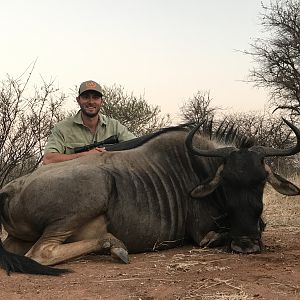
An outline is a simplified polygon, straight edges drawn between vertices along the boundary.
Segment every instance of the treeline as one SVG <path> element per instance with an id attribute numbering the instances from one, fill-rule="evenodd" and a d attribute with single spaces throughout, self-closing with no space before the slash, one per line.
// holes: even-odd
<path id="1" fill-rule="evenodd" d="M 43 82 L 41 86 L 36 86 L 31 92 L 32 96 L 26 98 L 27 90 L 26 84 L 8 77 L 5 81 L 0 82 L 0 186 L 13 179 L 28 173 L 38 167 L 41 161 L 46 141 L 54 124 L 74 113 L 74 109 L 65 109 L 66 96 L 56 87 L 54 82 Z M 213 123 L 216 129 L 222 122 L 233 125 L 237 128 L 239 135 L 254 138 L 257 144 L 279 148 L 289 147 L 294 141 L 291 131 L 283 122 L 279 115 L 275 116 L 267 112 L 262 113 L 254 112 L 229 114 L 221 108 L 212 106 L 212 101 L 209 92 L 198 92 L 184 103 L 180 109 L 182 123 L 206 120 L 214 120 Z M 143 96 L 136 96 L 125 91 L 122 86 L 104 87 L 106 104 L 102 108 L 102 113 L 117 119 L 127 126 L 132 132 L 139 136 L 152 132 L 160 128 L 169 126 L 172 120 L 169 115 L 162 115 L 159 107 L 149 105 Z M 296 164 L 296 157 L 279 159 L 273 158 L 270 162 L 274 168 L 286 173 L 298 170 L 298 161 Z"/>
<path id="2" fill-rule="evenodd" d="M 9 77 L 0 83 L 0 187 L 13 179 L 29 173 L 39 166 L 41 162 L 43 154 L 43 150 L 48 137 L 54 125 L 61 120 L 75 113 L 77 107 L 66 109 L 66 95 L 55 87 L 55 81 L 44 82 L 39 86 L 36 85 L 31 91 L 27 86 L 28 80 L 24 82 Z M 152 132 L 160 128 L 170 125 L 171 121 L 168 115 L 162 116 L 159 107 L 149 105 L 142 95 L 137 97 L 131 93 L 127 93 L 122 86 L 113 86 L 111 87 L 104 87 L 105 101 L 106 102 L 102 109 L 102 113 L 117 119 L 129 128 L 129 130 L 139 136 Z M 28 94 L 32 96 L 25 96 Z"/>
<path id="3" fill-rule="evenodd" d="M 295 144 L 296 140 L 294 134 L 284 122 L 282 118 L 292 119 L 295 125 L 299 127 L 298 118 L 292 118 L 283 111 L 278 111 L 274 112 L 274 108 L 272 103 L 266 104 L 264 111 L 236 112 L 232 113 L 221 107 L 212 106 L 212 99 L 209 92 L 203 91 L 198 91 L 194 96 L 186 101 L 181 108 L 182 119 L 186 122 L 200 122 L 204 120 L 212 121 L 213 132 L 216 132 L 220 126 L 229 128 L 233 127 L 233 130 L 237 130 L 237 141 L 243 138 L 253 139 L 256 145 L 266 146 L 276 148 L 288 148 Z M 299 155 L 289 157 L 279 157 L 267 158 L 267 162 L 272 166 L 273 170 L 277 171 L 286 176 L 299 172 L 300 166 Z"/>

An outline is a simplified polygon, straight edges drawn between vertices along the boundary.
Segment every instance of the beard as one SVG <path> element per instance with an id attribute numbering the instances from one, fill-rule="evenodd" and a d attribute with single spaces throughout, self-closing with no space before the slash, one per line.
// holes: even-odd
<path id="1" fill-rule="evenodd" d="M 97 116 L 100 110 L 100 107 L 88 107 L 82 106 L 81 109 L 82 114 L 86 116 L 91 118 Z M 93 109 L 90 109 L 91 108 Z"/>

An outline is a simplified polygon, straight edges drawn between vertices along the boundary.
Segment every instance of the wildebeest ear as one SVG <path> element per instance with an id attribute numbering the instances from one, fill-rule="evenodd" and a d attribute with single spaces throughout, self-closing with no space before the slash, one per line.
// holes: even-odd
<path id="1" fill-rule="evenodd" d="M 208 195 L 214 191 L 217 188 L 221 181 L 221 177 L 220 175 L 223 169 L 223 165 L 224 164 L 220 165 L 215 175 L 211 180 L 197 186 L 191 191 L 190 195 L 194 198 L 200 198 Z"/>
<path id="2" fill-rule="evenodd" d="M 275 190 L 282 194 L 290 196 L 299 195 L 300 193 L 300 189 L 295 185 L 289 181 L 283 178 L 279 175 L 275 173 L 272 172 L 270 168 L 266 165 L 266 170 L 268 174 L 267 180 L 272 186 Z"/>

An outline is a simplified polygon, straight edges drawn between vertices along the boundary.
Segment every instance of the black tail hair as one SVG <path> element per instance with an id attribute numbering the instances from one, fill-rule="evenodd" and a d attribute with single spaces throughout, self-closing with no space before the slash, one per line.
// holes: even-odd
<path id="1" fill-rule="evenodd" d="M 3 246 L 2 241 L 0 241 L 0 267 L 6 270 L 8 276 L 12 272 L 31 274 L 48 275 L 57 276 L 66 273 L 70 272 L 69 270 L 65 269 L 54 268 L 42 265 L 39 263 L 27 257 L 18 255 L 10 252 L 6 251 Z"/>
<path id="2" fill-rule="evenodd" d="M 50 275 L 55 276 L 70 272 L 69 270 L 65 269 L 60 269 L 42 265 L 39 263 L 27 257 L 15 254 L 8 251 L 4 249 L 2 242 L 0 238 L 0 267 L 6 271 L 8 276 L 12 272 L 24 273 L 31 274 Z M 7 195 L 6 193 L 0 192 L 0 226 L 2 226 L 2 217 L 3 209 Z"/>

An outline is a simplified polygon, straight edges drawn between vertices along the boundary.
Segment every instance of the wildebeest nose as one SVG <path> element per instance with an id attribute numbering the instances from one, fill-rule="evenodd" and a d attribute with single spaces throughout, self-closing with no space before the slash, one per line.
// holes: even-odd
<path id="1" fill-rule="evenodd" d="M 260 241 L 256 239 L 249 238 L 249 237 L 244 236 L 233 240 L 231 243 L 231 247 L 232 251 L 239 253 L 246 254 L 256 253 L 260 253 L 261 251 Z"/>

